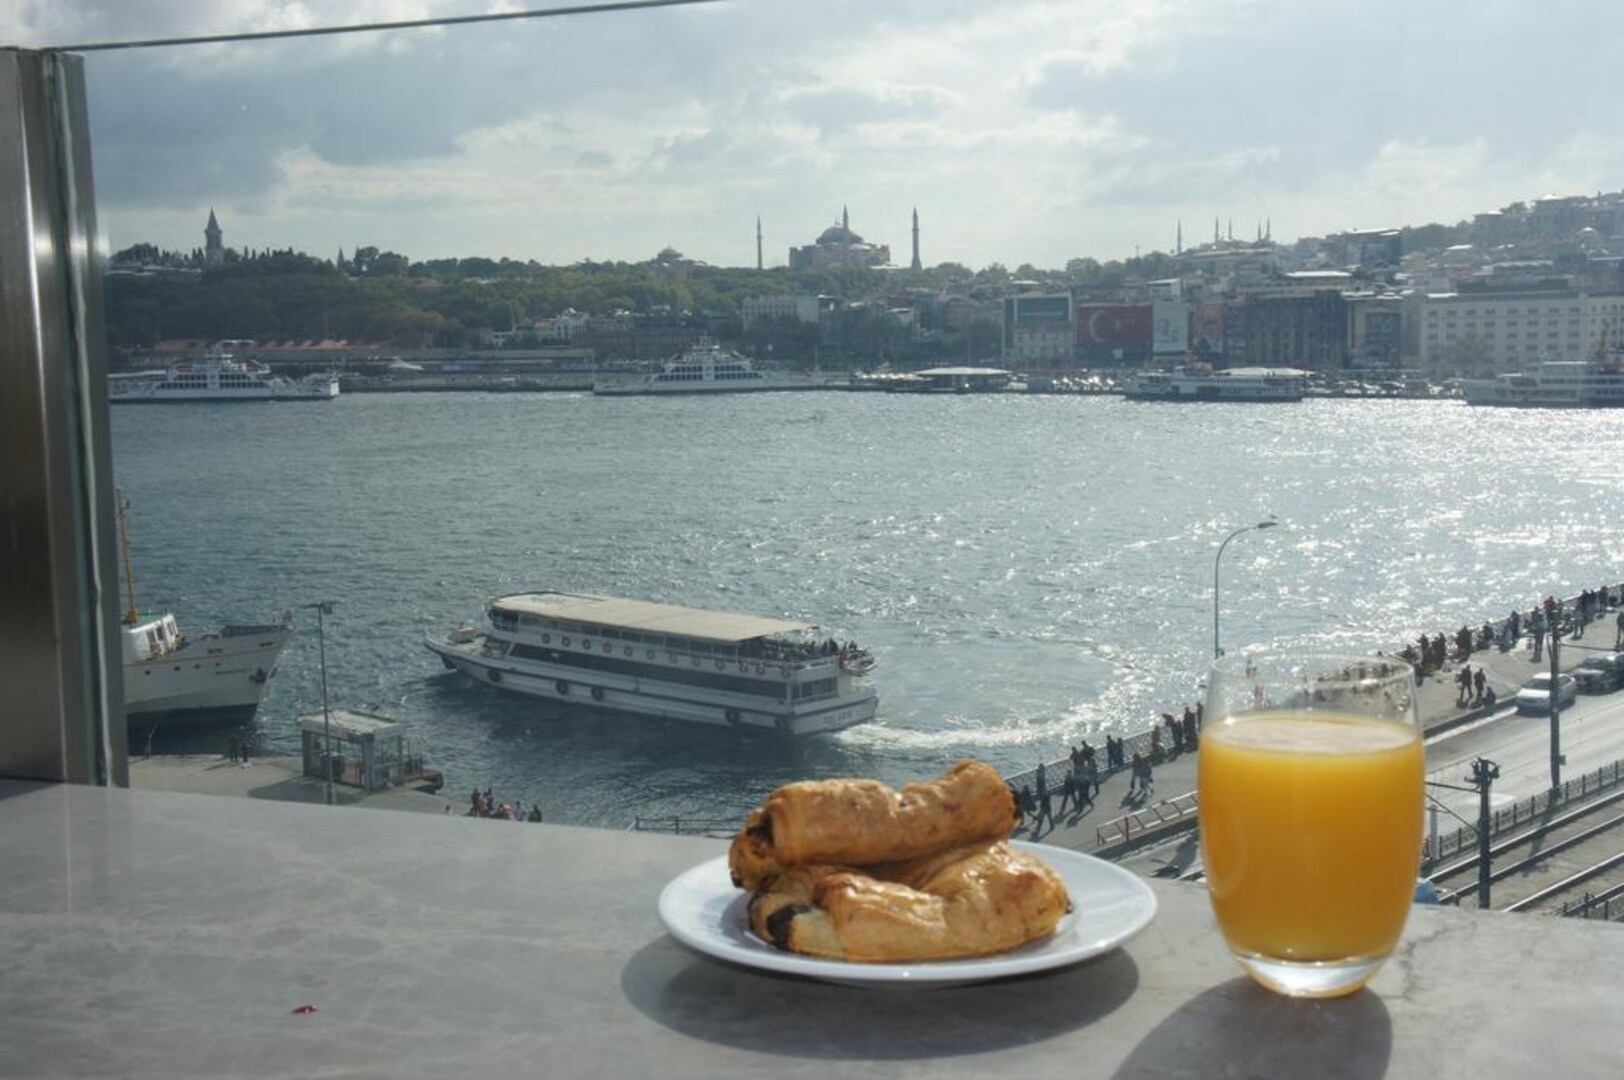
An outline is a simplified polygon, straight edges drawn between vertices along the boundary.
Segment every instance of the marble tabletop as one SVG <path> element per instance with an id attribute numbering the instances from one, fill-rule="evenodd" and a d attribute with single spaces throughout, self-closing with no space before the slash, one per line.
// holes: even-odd
<path id="1" fill-rule="evenodd" d="M 1200 887 L 1157 881 L 1158 917 L 1120 950 L 1044 975 L 949 989 L 860 989 L 741 969 L 694 954 L 665 934 L 654 905 L 664 884 L 726 848 L 713 840 L 164 792 L 0 782 L 0 1074 L 9 1077 L 688 1077 L 965 1076 L 1076 1077 L 1529 1077 L 1554 1069 L 1566 1077 L 1617 1076 L 1624 1067 L 1624 1044 L 1614 1024 L 1624 933 L 1616 924 L 1417 908 L 1397 954 L 1365 991 L 1337 1002 L 1285 1001 L 1249 984 L 1226 954 Z"/>

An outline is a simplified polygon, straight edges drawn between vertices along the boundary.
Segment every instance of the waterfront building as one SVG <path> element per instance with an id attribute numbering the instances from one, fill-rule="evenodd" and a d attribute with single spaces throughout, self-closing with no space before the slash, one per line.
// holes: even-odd
<path id="1" fill-rule="evenodd" d="M 741 301 L 740 310 L 743 327 L 747 332 L 759 321 L 770 319 L 790 319 L 809 324 L 819 323 L 820 298 L 813 294 L 793 294 L 791 295 L 746 297 Z"/>
<path id="2" fill-rule="evenodd" d="M 813 244 L 791 248 L 789 254 L 790 269 L 819 269 L 835 267 L 875 267 L 888 265 L 890 261 L 889 246 L 869 243 L 849 228 L 849 212 L 843 207 L 840 221 L 823 231 Z"/>
<path id="3" fill-rule="evenodd" d="M 1021 365 L 1055 366 L 1072 362 L 1075 352 L 1076 333 L 1073 312 L 1073 301 L 1070 292 L 1051 293 L 1029 292 L 1005 297 L 1003 303 L 1003 353 L 1006 358 Z"/>
<path id="4" fill-rule="evenodd" d="M 1417 353 L 1422 370 L 1433 377 L 1460 375 L 1484 377 L 1518 371 L 1543 360 L 1578 360 L 1594 356 L 1606 342 L 1616 343 L 1624 332 L 1624 294 L 1616 292 L 1594 293 L 1565 286 L 1504 288 L 1478 283 L 1462 283 L 1455 292 L 1424 294 L 1414 303 L 1418 322 Z"/>
<path id="5" fill-rule="evenodd" d="M 1245 342 L 1245 359 L 1255 363 L 1285 365 L 1302 369 L 1323 371 L 1339 369 L 1345 365 L 1348 349 L 1348 303 L 1342 292 L 1333 287 L 1276 294 L 1248 296 L 1241 310 Z"/>

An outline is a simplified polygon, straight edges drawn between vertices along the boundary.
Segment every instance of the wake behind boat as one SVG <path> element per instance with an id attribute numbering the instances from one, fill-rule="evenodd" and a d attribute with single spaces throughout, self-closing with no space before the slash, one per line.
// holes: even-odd
<path id="1" fill-rule="evenodd" d="M 228 354 L 214 354 L 195 361 L 182 361 L 170 364 L 162 371 L 117 375 L 109 378 L 109 402 L 116 403 L 240 402 L 331 400 L 339 395 L 339 380 L 332 374 L 311 375 L 297 381 L 273 374 L 267 366 L 254 361 L 237 359 Z"/>
<path id="2" fill-rule="evenodd" d="M 596 595 L 545 591 L 504 596 L 488 602 L 479 627 L 461 627 L 442 637 L 427 636 L 424 643 L 448 667 L 506 690 L 552 700 L 735 729 L 796 735 L 829 732 L 873 719 L 878 696 L 865 677 L 875 664 L 867 650 L 822 637 L 813 623 L 726 613 Z"/>
<path id="3" fill-rule="evenodd" d="M 658 372 L 608 376 L 594 380 L 593 394 L 603 396 L 734 393 L 785 390 L 827 389 L 831 384 L 814 375 L 758 369 L 749 360 L 704 338 L 664 363 Z"/>

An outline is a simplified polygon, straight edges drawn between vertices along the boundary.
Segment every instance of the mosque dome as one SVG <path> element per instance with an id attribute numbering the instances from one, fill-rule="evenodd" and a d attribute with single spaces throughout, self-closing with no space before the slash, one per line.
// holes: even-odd
<path id="1" fill-rule="evenodd" d="M 823 231 L 816 240 L 817 244 L 822 245 L 842 244 L 846 245 L 863 243 L 862 237 L 843 225 L 836 224 Z"/>

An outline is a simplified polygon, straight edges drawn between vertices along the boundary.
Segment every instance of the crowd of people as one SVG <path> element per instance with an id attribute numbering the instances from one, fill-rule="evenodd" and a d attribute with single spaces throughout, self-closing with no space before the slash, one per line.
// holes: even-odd
<path id="1" fill-rule="evenodd" d="M 1070 749 L 1067 767 L 1060 778 L 1058 808 L 1047 762 L 1039 762 L 1030 783 L 1011 784 L 1019 826 L 1025 827 L 1034 838 L 1055 827 L 1057 814 L 1063 818 L 1070 806 L 1075 816 L 1092 807 L 1100 790 L 1102 777 L 1127 769 L 1131 778 L 1122 806 L 1139 803 L 1154 794 L 1154 767 L 1172 757 L 1197 750 L 1202 708 L 1200 704 L 1185 707 L 1182 716 L 1164 713 L 1159 724 L 1151 727 L 1145 747 L 1130 754 L 1127 740 L 1107 733 L 1103 752 L 1104 764 L 1100 762 L 1101 753 L 1085 739 Z M 1169 736 L 1164 744 L 1162 731 Z"/>
<path id="2" fill-rule="evenodd" d="M 498 803 L 493 795 L 491 787 L 487 787 L 482 791 L 477 788 L 473 789 L 470 798 L 470 806 L 466 816 L 494 819 L 538 823 L 543 821 L 542 812 L 539 802 L 534 802 L 527 808 L 522 799 L 516 799 L 511 802 L 505 801 Z"/>
<path id="3" fill-rule="evenodd" d="M 1566 602 L 1549 595 L 1528 611 L 1514 610 L 1504 619 L 1485 621 L 1477 630 L 1464 624 L 1448 637 L 1441 631 L 1431 636 L 1424 634 L 1398 654 L 1413 665 L 1419 677 L 1436 674 L 1452 662 L 1464 662 L 1475 652 L 1494 648 L 1507 653 L 1527 636 L 1533 662 L 1540 662 L 1550 639 L 1563 636 L 1576 640 L 1583 638 L 1588 627 L 1602 617 L 1607 610 L 1624 604 L 1624 584 L 1584 590 Z M 1462 686 L 1461 703 L 1465 704 L 1469 698 L 1480 704 L 1485 694 L 1475 686 L 1478 675 L 1463 669 L 1456 676 L 1457 682 L 1466 681 Z M 1624 647 L 1624 610 L 1616 616 L 1614 649 Z"/>

